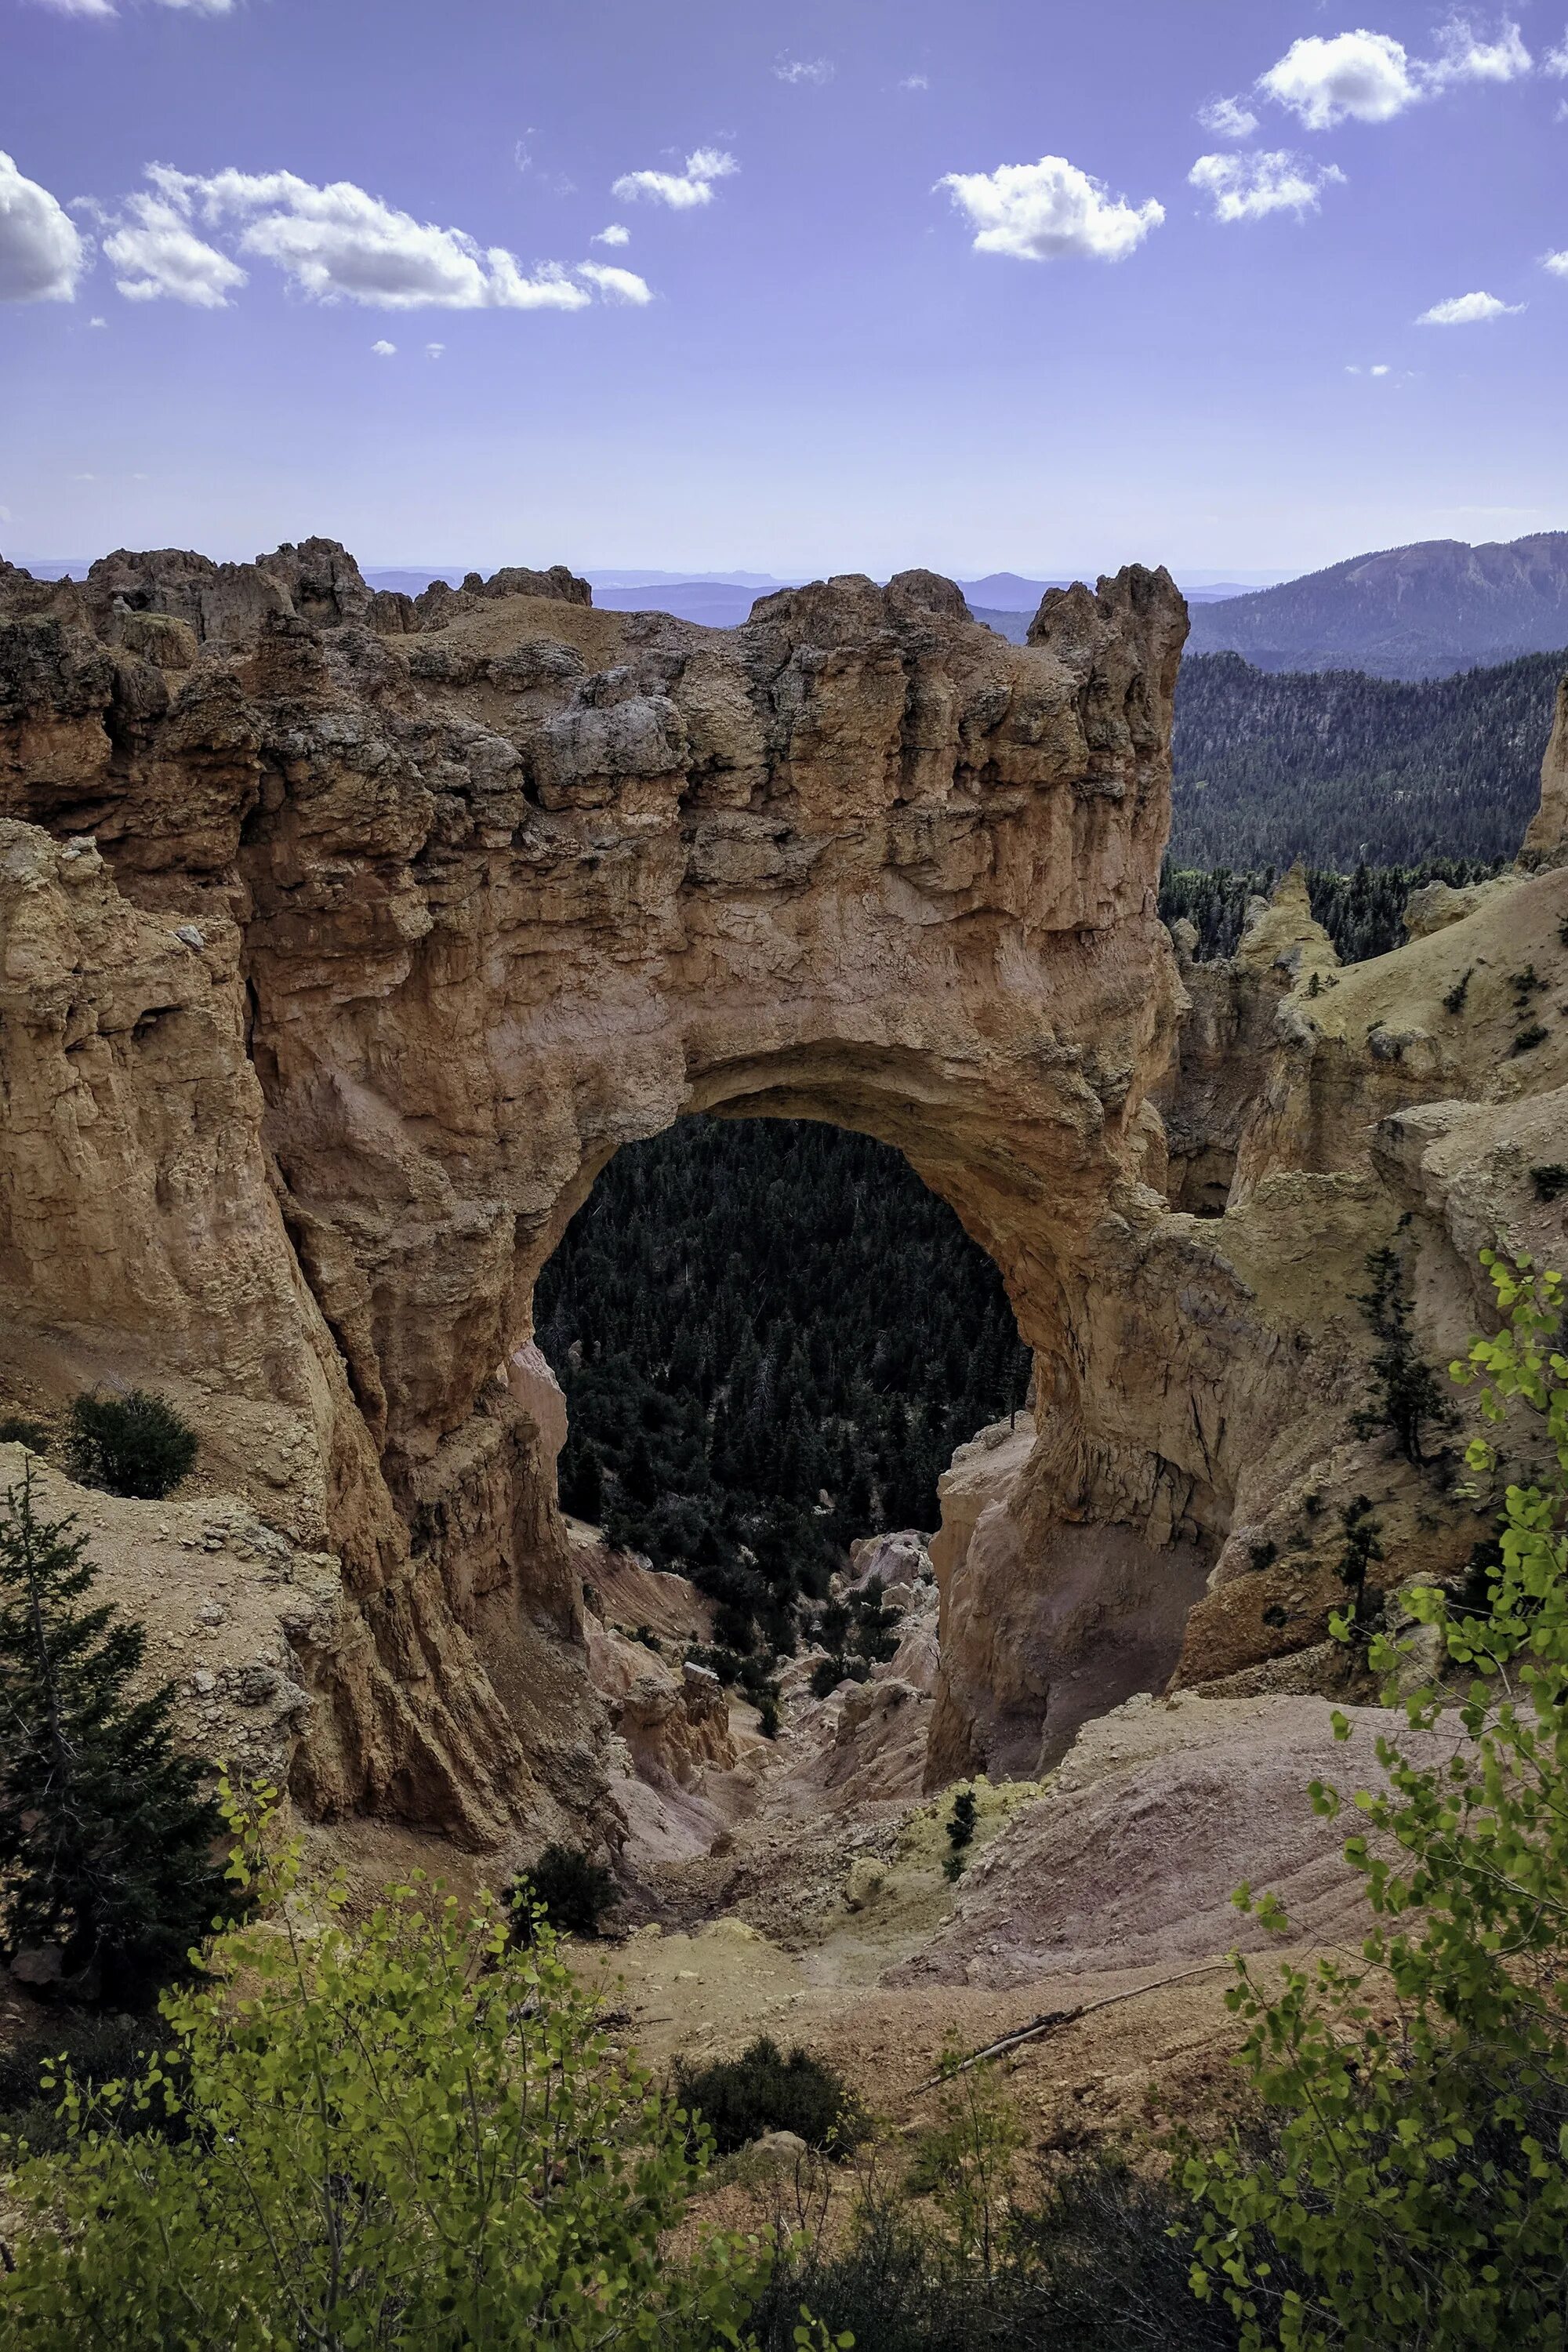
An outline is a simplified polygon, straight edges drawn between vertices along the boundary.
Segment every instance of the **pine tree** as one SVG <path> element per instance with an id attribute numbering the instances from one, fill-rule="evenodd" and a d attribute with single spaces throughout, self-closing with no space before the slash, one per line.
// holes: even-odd
<path id="1" fill-rule="evenodd" d="M 143 1662 L 145 1633 L 108 1604 L 79 1606 L 99 1575 L 71 1517 L 52 1523 L 37 1516 L 30 1465 L 20 1486 L 7 1490 L 0 1506 L 0 1951 L 9 1959 L 24 1946 L 58 1948 L 63 1980 L 77 1996 L 136 2007 L 183 1968 L 189 1948 L 233 1903 L 212 1848 L 224 1831 L 217 1805 L 199 1793 L 200 1767 L 174 1749 L 169 1730 L 173 1685 L 136 1700 L 128 1687 Z"/>

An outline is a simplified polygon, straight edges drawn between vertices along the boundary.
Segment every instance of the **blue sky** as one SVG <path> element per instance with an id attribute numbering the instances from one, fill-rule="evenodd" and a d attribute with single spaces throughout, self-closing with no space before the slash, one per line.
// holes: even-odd
<path id="1" fill-rule="evenodd" d="M 1458 17 L 1394 0 L 1341 9 L 1310 0 L 20 0 L 0 4 L 0 546 L 65 557 L 170 543 L 237 557 L 317 530 L 343 540 L 369 564 L 527 562 L 697 569 L 1091 572 L 1135 557 L 1187 571 L 1299 570 L 1415 537 L 1503 538 L 1568 524 L 1568 34 L 1564 0 Z"/>

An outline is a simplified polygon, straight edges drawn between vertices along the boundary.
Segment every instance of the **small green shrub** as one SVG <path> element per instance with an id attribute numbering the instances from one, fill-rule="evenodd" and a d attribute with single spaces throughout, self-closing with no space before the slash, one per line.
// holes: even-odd
<path id="1" fill-rule="evenodd" d="M 955 1853 L 973 1843 L 976 1825 L 977 1800 L 975 1792 L 972 1788 L 963 1788 L 956 1793 L 947 1828 L 948 1842 Z"/>
<path id="2" fill-rule="evenodd" d="M 838 2156 L 849 2151 L 866 2136 L 870 2125 L 855 2095 L 836 2070 L 798 2046 L 786 2057 L 769 2037 L 755 2039 L 738 2058 L 695 2070 L 678 2060 L 674 2078 L 675 2095 L 680 2106 L 701 2120 L 721 2153 L 731 2153 L 768 2132 L 790 2130 L 812 2147 Z"/>
<path id="3" fill-rule="evenodd" d="M 137 1389 L 121 1399 L 84 1391 L 72 1402 L 67 1449 L 68 1468 L 80 1482 L 132 1499 L 160 1499 L 172 1493 L 194 1467 L 198 1447 L 195 1433 L 163 1396 Z"/>
<path id="4" fill-rule="evenodd" d="M 1515 1035 L 1510 1049 L 1510 1056 L 1517 1056 L 1535 1048 L 1547 1039 L 1549 1032 L 1541 1023 L 1531 1023 Z"/>
<path id="5" fill-rule="evenodd" d="M 1451 1013 L 1456 1015 L 1463 1012 L 1474 967 L 1468 968 L 1460 978 L 1445 995 L 1443 1001 L 1446 1009 Z"/>
<path id="6" fill-rule="evenodd" d="M 813 1671 L 809 1685 L 812 1696 L 817 1699 L 826 1699 L 846 1679 L 864 1684 L 869 1677 L 869 1664 L 864 1658 L 837 1654 L 820 1661 Z"/>
<path id="7" fill-rule="evenodd" d="M 50 1440 L 50 1433 L 42 1423 L 25 1416 L 0 1416 L 0 1443 L 18 1443 L 37 1453 L 46 1452 Z"/>
<path id="8" fill-rule="evenodd" d="M 780 1727 L 779 1699 L 776 1694 L 765 1693 L 758 1702 L 758 1729 L 762 1736 L 771 1740 L 777 1738 Z"/>
<path id="9" fill-rule="evenodd" d="M 537 1908 L 542 1906 L 552 1930 L 596 1937 L 603 1915 L 618 1900 L 620 1891 L 612 1873 L 582 1853 L 558 1843 L 551 1843 L 530 1869 L 517 1874 L 509 1887 L 506 1899 L 514 1939 L 524 1948 L 535 1940 Z"/>
<path id="10" fill-rule="evenodd" d="M 1532 1167 L 1530 1171 L 1537 1200 L 1544 1203 L 1552 1202 L 1568 1190 L 1568 1165 L 1562 1163 L 1547 1163 Z"/>

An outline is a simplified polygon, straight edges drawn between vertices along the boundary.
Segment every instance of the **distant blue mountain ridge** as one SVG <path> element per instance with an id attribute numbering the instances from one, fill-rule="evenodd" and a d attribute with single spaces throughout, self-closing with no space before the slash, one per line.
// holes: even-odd
<path id="1" fill-rule="evenodd" d="M 1510 543 L 1422 542 L 1360 556 L 1299 579 L 1269 574 L 1228 578 L 1200 571 L 1176 574 L 1194 613 L 1188 653 L 1234 652 L 1264 671 L 1355 670 L 1393 678 L 1435 677 L 1562 646 L 1568 641 L 1568 531 L 1539 532 Z M 597 605 L 613 611 L 656 609 L 708 627 L 731 628 L 745 622 L 757 598 L 802 583 L 744 571 L 683 574 L 623 568 L 587 570 Z M 958 583 L 976 619 L 1021 642 L 1045 592 L 1070 582 L 1000 571 Z M 437 578 L 460 586 L 461 567 L 367 567 L 363 576 L 374 587 L 417 593 Z M 86 563 L 32 560 L 26 565 L 37 577 L 81 576 Z"/>

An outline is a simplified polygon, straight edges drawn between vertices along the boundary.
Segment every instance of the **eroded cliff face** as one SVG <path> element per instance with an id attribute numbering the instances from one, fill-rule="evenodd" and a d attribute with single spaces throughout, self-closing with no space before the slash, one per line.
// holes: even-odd
<path id="1" fill-rule="evenodd" d="M 1168 1057 L 1179 993 L 1153 901 L 1168 803 L 1170 706 L 1185 614 L 1166 575 L 1139 571 L 1047 599 L 1023 650 L 971 623 L 952 583 L 915 572 L 882 590 L 856 578 L 770 598 L 733 634 L 595 611 L 569 575 L 510 574 L 416 600 L 372 598 L 342 550 L 317 541 L 245 567 L 174 554 L 109 558 L 81 588 L 0 574 L 3 1076 L 11 1112 L 0 1199 L 1 1375 L 18 1401 L 50 1402 L 89 1379 L 156 1381 L 175 1391 L 237 1491 L 344 1562 L 338 1642 L 298 1661 L 310 1693 L 293 1785 L 312 1811 L 372 1803 L 492 1842 L 552 1792 L 593 1809 L 606 1726 L 584 1672 L 578 1589 L 554 1500 L 552 1416 L 527 1349 L 532 1278 L 608 1156 L 689 1109 L 829 1118 L 898 1144 L 998 1259 L 1027 1336 L 1061 1370 L 1055 1456 L 1121 1454 L 1122 1437 L 1083 1423 L 1105 1224 L 1158 1220 L 1163 1138 L 1145 1091 Z M 1163 1474 L 1135 1436 L 1127 1491 L 1152 1496 Z"/>
<path id="2" fill-rule="evenodd" d="M 306 1559 L 342 1563 L 328 1607 L 286 1612 L 294 1794 L 315 1815 L 376 1807 L 493 1847 L 573 1816 L 616 1842 L 610 1714 L 589 1675 L 579 1576 L 554 1496 L 561 1398 L 530 1336 L 533 1278 L 608 1157 L 689 1110 L 829 1118 L 898 1146 L 997 1261 L 1037 1364 L 1033 1433 L 951 1483 L 927 1775 L 1035 1770 L 1090 1716 L 1171 1676 L 1211 1685 L 1313 1666 L 1333 1599 L 1337 1498 L 1365 1490 L 1384 1513 L 1388 1578 L 1465 1552 L 1477 1527 L 1349 1425 L 1365 1395 L 1364 1254 L 1394 1236 L 1410 1258 L 1427 1352 L 1451 1354 L 1480 1311 L 1473 1253 L 1499 1235 L 1557 1246 L 1561 1214 L 1536 1200 L 1530 1167 L 1564 1158 L 1568 875 L 1552 866 L 1447 908 L 1400 954 L 1342 973 L 1294 886 L 1258 916 L 1233 965 L 1205 971 L 1173 950 L 1154 908 L 1168 815 L 1171 700 L 1186 616 L 1163 572 L 1047 595 L 1022 649 L 970 622 L 955 588 L 929 573 L 837 581 L 765 599 L 737 632 L 597 611 L 570 574 L 513 572 L 412 599 L 372 596 L 343 550 L 319 541 L 243 567 L 176 553 L 109 558 L 80 588 L 0 573 L 0 1402 L 44 1407 L 100 1379 L 166 1387 L 199 1427 L 211 1470 Z M 1533 962 L 1542 1037 L 1520 1051 L 1517 974 Z"/>

